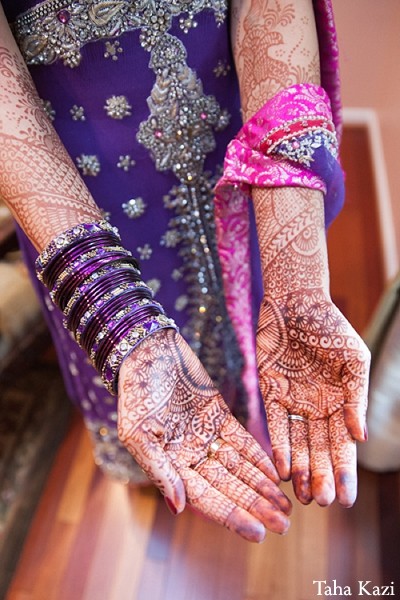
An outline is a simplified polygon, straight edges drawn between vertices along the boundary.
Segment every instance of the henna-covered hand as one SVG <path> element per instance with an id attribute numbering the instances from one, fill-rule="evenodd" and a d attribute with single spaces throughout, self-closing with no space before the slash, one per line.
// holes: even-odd
<path id="1" fill-rule="evenodd" d="M 313 190 L 284 188 L 272 190 L 255 190 L 254 196 L 264 277 L 264 299 L 260 312 L 257 339 L 257 348 L 261 390 L 264 398 L 275 462 L 282 479 L 292 478 L 296 496 L 305 504 L 315 498 L 320 505 L 329 505 L 337 495 L 340 504 L 349 506 L 354 503 L 357 491 L 356 456 L 355 440 L 365 441 L 365 419 L 370 357 L 368 348 L 330 299 L 322 194 Z M 291 414 L 304 419 L 292 419 Z"/>
<path id="2" fill-rule="evenodd" d="M 369 355 L 364 343 L 329 298 L 321 290 L 298 290 L 277 301 L 265 299 L 261 307 L 257 340 L 260 383 L 265 402 L 275 462 L 280 476 L 285 480 L 291 475 L 296 496 L 306 505 L 314 498 L 320 505 L 329 505 L 337 495 L 340 504 L 351 506 L 355 501 L 357 490 L 356 455 L 355 440 L 364 441 Z M 305 421 L 291 418 L 290 414 L 305 417 Z"/>
<path id="3" fill-rule="evenodd" d="M 183 511 L 186 500 L 204 514 L 251 541 L 262 541 L 266 528 L 277 533 L 285 533 L 289 524 L 287 516 L 291 508 L 290 502 L 277 486 L 279 478 L 269 458 L 256 441 L 234 418 L 199 361 L 181 336 L 172 330 L 163 330 L 144 340 L 122 364 L 119 381 L 119 418 L 118 429 L 120 438 L 144 470 L 178 512 Z"/>

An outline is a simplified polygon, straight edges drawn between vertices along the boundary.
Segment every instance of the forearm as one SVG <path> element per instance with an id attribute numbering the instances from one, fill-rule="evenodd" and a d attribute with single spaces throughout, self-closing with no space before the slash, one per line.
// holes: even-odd
<path id="1" fill-rule="evenodd" d="M 60 233 L 79 223 L 95 221 L 101 219 L 101 214 L 74 165 L 45 114 L 33 83 L 13 38 L 0 5 L 0 194 L 17 221 L 38 250 L 42 250 L 46 244 Z"/>
<path id="2" fill-rule="evenodd" d="M 234 0 L 232 8 L 232 41 L 235 60 L 240 86 L 244 121 L 248 120 L 272 97 L 283 89 L 299 83 L 320 84 L 318 43 L 312 1 L 308 0 L 286 1 L 278 3 L 259 0 Z M 284 293 L 297 288 L 321 287 L 327 289 L 329 283 L 324 226 L 323 196 L 320 191 L 298 187 L 260 188 L 253 187 L 252 193 L 256 217 L 265 289 L 266 294 Z"/>

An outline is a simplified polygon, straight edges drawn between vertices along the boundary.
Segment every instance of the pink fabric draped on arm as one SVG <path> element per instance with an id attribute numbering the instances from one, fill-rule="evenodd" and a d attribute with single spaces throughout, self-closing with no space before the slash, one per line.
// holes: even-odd
<path id="1" fill-rule="evenodd" d="M 252 316 L 249 224 L 248 202 L 251 198 L 251 187 L 299 186 L 319 190 L 325 194 L 325 204 L 331 200 L 326 197 L 330 193 L 333 205 L 332 218 L 340 209 L 343 200 L 337 190 L 328 188 L 324 176 L 312 169 L 313 157 L 295 157 L 299 147 L 307 154 L 310 144 L 328 149 L 325 155 L 337 161 L 337 141 L 334 134 L 341 135 L 341 108 L 336 35 L 330 0 L 316 0 L 314 4 L 320 50 L 322 87 L 311 84 L 298 84 L 281 91 L 267 102 L 243 127 L 228 147 L 225 159 L 223 175 L 216 186 L 215 207 L 218 246 L 223 275 L 223 281 L 228 310 L 244 359 L 243 381 L 248 395 L 249 409 L 248 429 L 260 440 L 260 407 L 255 345 Z"/>

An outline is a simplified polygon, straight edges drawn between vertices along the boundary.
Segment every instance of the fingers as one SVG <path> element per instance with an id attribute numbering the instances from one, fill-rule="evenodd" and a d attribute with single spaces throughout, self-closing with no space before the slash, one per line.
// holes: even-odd
<path id="1" fill-rule="evenodd" d="M 287 517 L 255 492 L 241 483 L 238 490 L 238 480 L 227 473 L 223 466 L 214 459 L 208 459 L 197 468 L 215 483 L 215 487 L 203 476 L 195 470 L 186 467 L 179 471 L 185 484 L 188 501 L 196 508 L 213 520 L 235 532 L 248 541 L 259 542 L 263 541 L 266 533 L 266 526 L 279 533 L 285 533 L 289 525 Z M 244 488 L 246 490 L 243 497 Z"/>
<path id="2" fill-rule="evenodd" d="M 175 509 L 176 513 L 180 513 L 184 510 L 186 502 L 186 497 L 184 485 L 181 478 L 168 458 L 166 453 L 160 445 L 158 438 L 152 434 L 148 433 L 143 435 L 143 439 L 139 441 L 127 436 L 125 440 L 122 434 L 120 439 L 153 483 L 159 488 L 161 492 L 169 502 Z M 121 424 L 120 431 L 124 427 Z"/>
<path id="3" fill-rule="evenodd" d="M 231 414 L 228 414 L 223 424 L 221 432 L 221 437 L 243 457 L 266 475 L 271 480 L 278 484 L 280 480 L 278 473 L 270 458 L 260 445 L 240 424 Z"/>
<path id="4" fill-rule="evenodd" d="M 311 479 L 312 495 L 318 504 L 325 507 L 334 501 L 336 493 L 332 464 L 328 421 L 325 419 L 309 420 L 309 435 L 310 461 L 312 477 Z"/>
<path id="5" fill-rule="evenodd" d="M 329 420 L 329 434 L 331 442 L 331 453 L 335 479 L 336 493 L 338 500 L 343 506 L 349 507 L 354 504 L 357 494 L 357 475 L 356 452 L 356 443 L 349 432 L 346 425 L 343 411 L 339 410 L 332 415 Z"/>
<path id="6" fill-rule="evenodd" d="M 309 504 L 312 500 L 310 460 L 308 441 L 308 422 L 299 420 L 291 420 L 289 425 L 290 435 L 290 440 L 292 451 L 292 481 L 295 494 L 299 501 L 303 504 Z"/>
<path id="7" fill-rule="evenodd" d="M 216 489 L 239 506 L 251 514 L 264 524 L 270 531 L 281 534 L 286 532 L 289 526 L 289 519 L 276 506 L 261 496 L 253 489 L 228 472 L 222 464 L 217 459 L 209 459 L 201 464 L 196 470 L 201 475 Z"/>
<path id="8" fill-rule="evenodd" d="M 291 457 L 289 431 L 289 425 L 287 415 L 287 411 L 279 403 L 273 403 L 266 407 L 268 423 L 268 430 L 271 441 L 272 451 L 274 458 L 274 462 L 280 478 L 284 481 L 289 481 L 291 472 Z"/>
<path id="9" fill-rule="evenodd" d="M 283 512 L 289 515 L 292 509 L 292 504 L 285 494 L 260 470 L 242 457 L 235 448 L 226 443 L 222 444 L 214 456 L 225 468 L 232 475 L 249 486 L 270 502 L 273 505 Z"/>
<path id="10" fill-rule="evenodd" d="M 290 479 L 291 471 L 291 449 L 289 433 L 289 426 L 286 409 L 277 403 L 272 403 L 266 406 L 268 425 L 268 429 L 271 441 L 275 465 L 281 479 L 286 481 Z"/>

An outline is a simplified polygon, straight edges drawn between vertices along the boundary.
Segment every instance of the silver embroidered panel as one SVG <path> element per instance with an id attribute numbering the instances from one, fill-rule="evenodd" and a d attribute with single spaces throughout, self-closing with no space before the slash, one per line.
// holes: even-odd
<path id="1" fill-rule="evenodd" d="M 20 43 L 21 50 L 28 64 L 50 64 L 60 58 L 69 66 L 77 66 L 81 59 L 81 48 L 86 44 L 100 39 L 114 37 L 135 29 L 141 29 L 141 45 L 149 50 L 156 44 L 158 36 L 169 30 L 172 18 L 186 12 L 188 17 L 180 20 L 181 29 L 187 32 L 194 15 L 207 8 L 214 11 L 217 22 L 223 22 L 226 12 L 227 0 L 174 0 L 170 1 L 160 0 L 86 0 L 75 2 L 64 0 L 45 0 L 18 17 L 14 25 L 14 32 Z"/>

